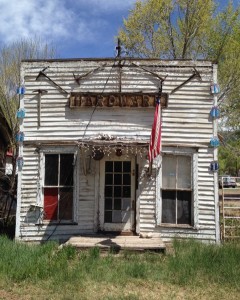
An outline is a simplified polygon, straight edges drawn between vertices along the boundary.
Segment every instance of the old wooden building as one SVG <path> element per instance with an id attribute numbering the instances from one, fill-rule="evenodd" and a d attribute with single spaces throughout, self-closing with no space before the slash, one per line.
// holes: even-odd
<path id="1" fill-rule="evenodd" d="M 96 234 L 105 232 L 159 237 L 164 241 L 168 241 L 175 237 L 194 238 L 204 241 L 219 242 L 219 219 L 217 173 L 217 114 L 212 112 L 216 108 L 217 78 L 217 66 L 208 61 L 173 61 L 150 59 L 112 58 L 114 59 L 76 59 L 23 61 L 21 66 L 22 86 L 24 91 L 21 96 L 20 117 L 18 200 L 16 230 L 16 238 L 24 241 L 65 240 L 76 235 Z M 148 158 L 148 150 L 156 103 L 158 97 L 161 98 L 161 118 L 162 124 L 161 153 L 150 166 Z"/>

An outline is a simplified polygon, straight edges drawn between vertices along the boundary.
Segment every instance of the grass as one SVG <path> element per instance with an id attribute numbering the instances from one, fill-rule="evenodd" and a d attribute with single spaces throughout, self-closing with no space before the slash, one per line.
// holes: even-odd
<path id="1" fill-rule="evenodd" d="M 98 248 L 93 248 L 88 251 L 77 252 L 71 245 L 59 249 L 57 244 L 49 242 L 43 245 L 29 245 L 12 241 L 5 237 L 0 237 L 0 299 L 96 299 L 119 300 L 152 299 L 221 299 L 225 298 L 236 299 L 239 294 L 240 280 L 240 244 L 227 243 L 221 246 L 202 244 L 192 241 L 182 242 L 174 241 L 173 248 L 173 254 L 148 253 L 140 254 L 125 252 L 119 256 L 111 253 L 101 256 Z"/>

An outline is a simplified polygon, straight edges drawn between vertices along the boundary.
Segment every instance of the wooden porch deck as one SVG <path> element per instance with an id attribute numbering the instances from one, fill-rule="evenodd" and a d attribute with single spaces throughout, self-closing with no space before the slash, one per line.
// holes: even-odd
<path id="1" fill-rule="evenodd" d="M 166 246 L 161 239 L 162 238 L 156 237 L 146 238 L 142 238 L 138 236 L 123 236 L 119 235 L 115 236 L 107 235 L 95 235 L 93 236 L 75 236 L 66 241 L 65 245 L 71 245 L 76 247 L 80 249 L 85 249 L 94 247 L 98 247 L 102 250 L 113 250 L 117 252 L 124 249 L 128 250 L 137 251 L 166 251 Z"/>

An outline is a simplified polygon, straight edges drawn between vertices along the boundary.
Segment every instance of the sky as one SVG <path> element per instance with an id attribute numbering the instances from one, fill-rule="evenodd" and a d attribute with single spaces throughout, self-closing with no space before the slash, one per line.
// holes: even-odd
<path id="1" fill-rule="evenodd" d="M 117 54 L 115 50 L 116 44 L 115 36 L 116 37 L 120 28 L 123 24 L 123 18 L 127 18 L 130 9 L 132 9 L 136 0 L 0 0 L 0 10 L 1 14 L 0 21 L 0 45 L 5 45 L 23 38 L 28 38 L 41 37 L 42 40 L 56 47 L 58 58 L 113 57 Z M 221 5 L 225 5 L 229 0 L 220 0 Z M 236 5 L 240 0 L 232 0 Z"/>

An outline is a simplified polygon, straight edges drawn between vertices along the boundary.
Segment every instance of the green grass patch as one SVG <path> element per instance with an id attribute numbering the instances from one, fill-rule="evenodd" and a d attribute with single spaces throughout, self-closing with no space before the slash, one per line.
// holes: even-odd
<path id="1" fill-rule="evenodd" d="M 120 255 L 109 254 L 100 256 L 99 248 L 93 248 L 88 251 L 77 252 L 75 248 L 71 246 L 58 247 L 56 243 L 49 242 L 42 245 L 31 245 L 12 241 L 5 237 L 0 237 L 0 283 L 24 285 L 38 287 L 50 295 L 57 293 L 64 294 L 64 298 L 78 298 L 80 292 L 82 299 L 98 298 L 102 299 L 141 299 L 141 292 L 144 284 L 153 285 L 175 286 L 194 289 L 199 288 L 203 290 L 210 286 L 215 286 L 218 290 L 223 288 L 238 291 L 240 286 L 240 244 L 234 243 L 227 243 L 221 246 L 205 244 L 193 241 L 173 241 L 173 254 L 149 253 L 140 253 L 124 252 Z M 121 290 L 125 290 L 130 283 L 133 285 L 128 293 L 121 295 Z M 100 289 L 105 292 L 100 297 L 100 293 L 94 291 Z M 120 290 L 118 296 L 111 292 L 114 290 Z M 65 293 L 65 291 L 71 291 L 71 295 Z M 85 291 L 91 290 L 90 295 Z"/>

